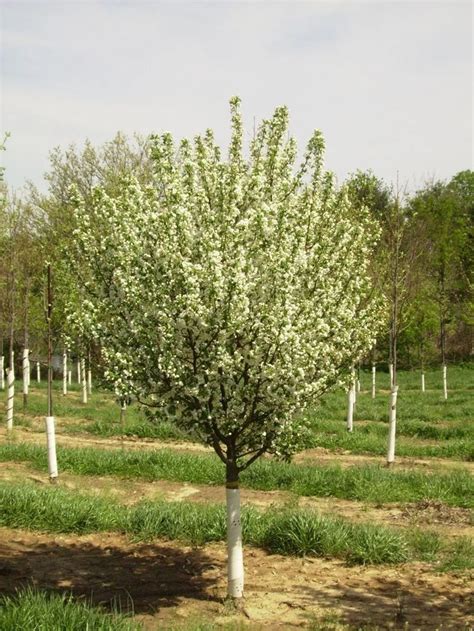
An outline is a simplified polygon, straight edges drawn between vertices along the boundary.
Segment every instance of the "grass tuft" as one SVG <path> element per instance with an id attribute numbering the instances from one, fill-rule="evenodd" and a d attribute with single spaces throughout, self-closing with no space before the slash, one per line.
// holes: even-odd
<path id="1" fill-rule="evenodd" d="M 14 596 L 0 596 L 0 630 L 5 631 L 103 631 L 140 631 L 143 626 L 129 620 L 123 615 L 116 612 L 111 614 L 105 612 L 84 602 L 74 600 L 72 595 L 41 592 L 30 588 L 25 588 Z"/>

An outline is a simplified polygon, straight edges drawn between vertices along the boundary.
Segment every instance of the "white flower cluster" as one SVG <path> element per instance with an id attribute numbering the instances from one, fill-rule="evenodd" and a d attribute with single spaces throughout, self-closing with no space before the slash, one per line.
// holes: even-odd
<path id="1" fill-rule="evenodd" d="M 226 461 L 242 468 L 266 451 L 288 455 L 297 448 L 301 425 L 301 411 L 346 374 L 350 365 L 373 346 L 381 316 L 381 306 L 374 298 L 367 269 L 377 231 L 365 213 L 355 215 L 344 190 L 336 190 L 331 174 L 322 171 L 324 144 L 319 131 L 311 138 L 301 168 L 295 169 L 296 143 L 288 135 L 288 110 L 282 107 L 260 125 L 251 144 L 248 158 L 244 158 L 239 100 L 231 99 L 232 133 L 228 158 L 223 160 L 211 132 L 175 147 L 169 133 L 152 138 L 155 187 L 144 188 L 135 179 L 124 182 L 119 194 L 113 198 L 97 189 L 91 208 L 76 200 L 77 224 L 75 262 L 81 267 L 87 299 L 74 317 L 77 326 L 85 325 L 101 342 L 107 377 L 118 392 L 134 392 L 141 400 L 164 411 L 181 427 L 195 430 Z"/>

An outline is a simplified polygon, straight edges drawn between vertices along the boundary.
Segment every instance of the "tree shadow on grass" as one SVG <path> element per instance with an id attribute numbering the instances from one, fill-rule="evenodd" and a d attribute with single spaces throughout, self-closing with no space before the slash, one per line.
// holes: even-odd
<path id="1" fill-rule="evenodd" d="M 0 546 L 0 593 L 10 595 L 20 588 L 30 585 L 42 590 L 71 593 L 76 597 L 82 597 L 92 604 L 116 607 L 124 613 L 132 610 L 136 613 L 151 613 L 163 608 L 176 606 L 183 597 L 201 600 L 218 600 L 211 589 L 220 570 L 204 552 L 198 549 L 180 548 L 172 544 L 115 544 L 81 541 L 74 543 L 53 541 L 47 542 L 38 541 L 27 545 Z"/>

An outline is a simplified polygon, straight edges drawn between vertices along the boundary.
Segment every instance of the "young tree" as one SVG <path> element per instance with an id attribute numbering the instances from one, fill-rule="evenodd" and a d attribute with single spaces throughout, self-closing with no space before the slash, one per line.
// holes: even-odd
<path id="1" fill-rule="evenodd" d="M 303 426 L 301 411 L 334 385 L 345 383 L 350 366 L 372 347 L 382 311 L 373 293 L 368 267 L 377 230 L 364 210 L 355 218 L 345 189 L 335 189 L 332 175 L 323 171 L 323 138 L 318 131 L 311 137 L 302 165 L 295 170 L 297 143 L 288 136 L 288 109 L 281 107 L 258 127 L 246 159 L 242 147 L 243 130 L 238 98 L 231 99 L 232 131 L 228 159 L 223 158 L 210 130 L 176 148 L 169 133 L 152 138 L 153 186 L 146 186 L 129 177 L 114 196 L 99 188 L 88 206 L 75 195 L 77 229 L 74 236 L 76 259 L 72 261 L 81 272 L 85 297 L 79 310 L 72 299 L 70 321 L 75 330 L 92 332 L 101 345 L 106 376 L 120 397 L 133 393 L 141 402 L 169 416 L 181 428 L 192 431 L 213 448 L 225 466 L 228 534 L 228 594 L 235 599 L 243 595 L 243 572 L 239 480 L 241 472 L 266 453 L 288 458 L 297 449 Z"/>
<path id="2" fill-rule="evenodd" d="M 48 355 L 48 375 L 47 406 L 46 427 L 47 449 L 48 468 L 50 481 L 54 483 L 58 476 L 58 472 L 56 452 L 55 421 L 53 414 L 53 392 L 52 387 L 53 377 L 52 354 L 53 350 L 52 323 L 53 300 L 51 270 L 51 266 L 48 262 L 46 269 L 46 275 L 47 279 L 46 288 L 46 297 L 45 314 L 47 325 Z"/>

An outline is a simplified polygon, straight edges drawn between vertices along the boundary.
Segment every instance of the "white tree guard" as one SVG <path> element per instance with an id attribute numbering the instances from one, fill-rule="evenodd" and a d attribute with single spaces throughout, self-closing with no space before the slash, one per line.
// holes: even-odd
<path id="1" fill-rule="evenodd" d="M 30 370 L 29 355 L 29 349 L 25 348 L 23 351 L 22 366 L 23 388 L 23 393 L 27 396 L 29 393 L 29 381 L 30 383 L 29 374 Z"/>
<path id="2" fill-rule="evenodd" d="M 447 366 L 445 365 L 443 365 L 443 395 L 445 400 L 447 400 L 448 396 L 447 377 Z"/>
<path id="3" fill-rule="evenodd" d="M 354 398 L 355 393 L 354 382 L 352 382 L 348 390 L 347 418 L 346 425 L 349 432 L 353 432 L 353 425 L 354 403 Z"/>
<path id="4" fill-rule="evenodd" d="M 0 389 L 3 390 L 5 389 L 5 374 L 4 361 L 4 357 L 2 354 L 0 357 Z"/>
<path id="5" fill-rule="evenodd" d="M 392 386 L 390 397 L 389 414 L 389 435 L 387 457 L 387 462 L 389 465 L 393 463 L 395 459 L 396 426 L 396 410 L 397 400 L 398 386 Z"/>
<path id="6" fill-rule="evenodd" d="M 240 489 L 232 489 L 226 488 L 226 494 L 227 516 L 227 534 L 228 556 L 228 595 L 234 598 L 241 598 L 243 595 L 244 581 L 244 572 L 241 525 L 240 506 Z"/>
<path id="7" fill-rule="evenodd" d="M 86 404 L 88 400 L 87 381 L 85 369 L 85 361 L 83 358 L 80 363 L 81 382 L 82 384 L 82 402 Z"/>
<path id="8" fill-rule="evenodd" d="M 425 375 L 422 371 L 421 376 L 421 391 L 424 392 L 425 392 Z"/>
<path id="9" fill-rule="evenodd" d="M 39 384 L 41 381 L 41 368 L 40 363 L 38 360 L 36 363 L 36 375 L 37 383 Z"/>
<path id="10" fill-rule="evenodd" d="M 77 362 L 77 382 L 80 386 L 81 382 L 81 362 L 79 359 Z"/>
<path id="11" fill-rule="evenodd" d="M 8 371 L 7 380 L 8 391 L 7 396 L 7 430 L 10 431 L 13 429 L 13 420 L 14 398 L 14 393 L 15 389 L 14 382 L 14 369 L 10 368 Z"/>
<path id="12" fill-rule="evenodd" d="M 376 395 L 376 367 L 374 364 L 372 367 L 372 399 L 374 399 Z"/>
<path id="13" fill-rule="evenodd" d="M 68 391 L 68 376 L 67 357 L 67 353 L 63 353 L 63 396 L 67 395 Z"/>
<path id="14" fill-rule="evenodd" d="M 52 480 L 58 477 L 58 471 L 56 451 L 55 423 L 55 419 L 51 416 L 46 416 L 46 428 L 47 450 L 48 466 L 49 476 L 51 480 Z"/>
<path id="15" fill-rule="evenodd" d="M 89 369 L 87 373 L 87 381 L 88 393 L 91 394 L 92 392 L 92 371 Z"/>
<path id="16" fill-rule="evenodd" d="M 72 370 L 69 370 L 68 373 L 68 385 L 72 385 Z"/>

